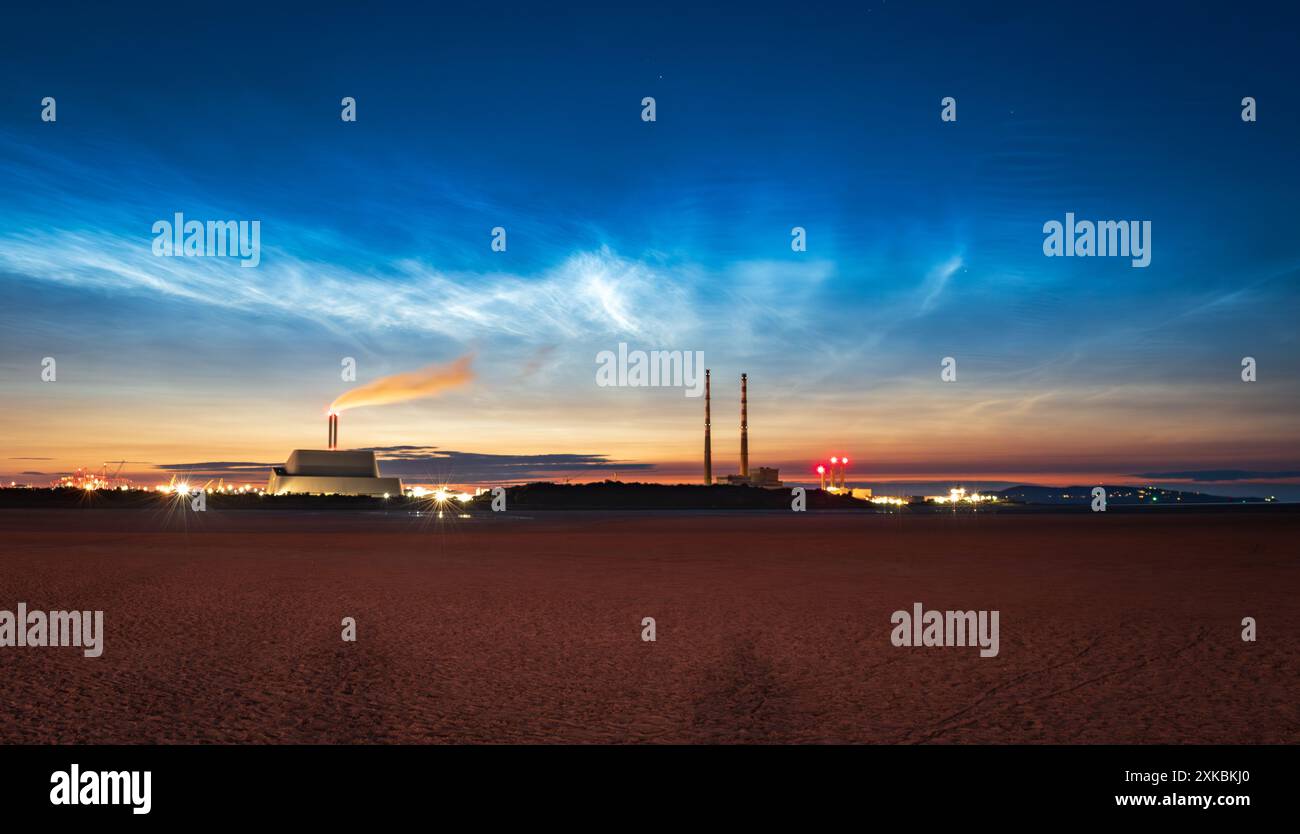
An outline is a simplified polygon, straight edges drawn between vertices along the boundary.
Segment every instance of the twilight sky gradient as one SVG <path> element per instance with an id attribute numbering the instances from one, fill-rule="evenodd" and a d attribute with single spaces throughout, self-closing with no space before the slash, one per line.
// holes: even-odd
<path id="1" fill-rule="evenodd" d="M 8 10 L 0 56 L 0 476 L 42 483 L 55 473 L 122 458 L 143 479 L 282 461 L 290 449 L 324 444 L 324 407 L 343 391 L 339 359 L 357 357 L 359 383 L 474 352 L 475 382 L 440 399 L 348 411 L 340 428 L 345 447 L 394 447 L 395 473 L 464 482 L 537 477 L 699 479 L 702 403 L 676 390 L 597 388 L 595 355 L 626 340 L 633 348 L 702 350 L 714 374 L 715 474 L 736 471 L 739 372 L 751 374 L 751 460 L 809 480 L 815 458 L 844 450 L 858 480 L 1086 482 L 1162 478 L 1159 482 L 1300 481 L 1300 372 L 1294 323 L 1300 319 L 1300 169 L 1300 13 L 1269 5 L 1002 4 L 873 2 L 858 5 L 748 5 L 744 14 L 698 8 L 533 5 L 342 12 L 267 4 L 216 11 Z M 1152 266 L 1133 270 L 1126 259 L 1044 258 L 1041 225 L 1070 211 L 1086 219 L 1148 219 L 1154 228 Z M 235 259 L 153 257 L 151 224 L 180 210 L 190 219 L 261 219 L 262 266 L 244 270 Z M 958 383 L 939 382 L 941 357 L 958 358 Z M 958 123 L 940 122 L 940 98 L 958 98 Z M 1259 382 L 1240 382 L 1241 357 L 1258 359 Z M 57 97 L 58 123 L 40 122 L 40 99 Z M 358 122 L 339 121 L 341 97 L 357 97 Z M 790 251 L 790 228 L 808 228 L 808 252 Z M 1258 99 L 1259 122 L 1239 120 L 1244 95 Z M 39 381 L 43 356 L 58 359 L 58 382 Z M 490 229 L 507 228 L 508 252 L 490 251 Z M 640 100 L 657 97 L 658 122 L 642 123 Z"/>

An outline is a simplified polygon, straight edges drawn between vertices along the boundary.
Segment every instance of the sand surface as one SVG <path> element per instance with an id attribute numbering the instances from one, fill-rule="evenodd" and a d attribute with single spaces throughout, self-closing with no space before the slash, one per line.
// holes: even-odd
<path id="1" fill-rule="evenodd" d="M 1225 743 L 1300 741 L 1300 513 L 864 515 L 827 513 L 637 514 L 542 513 L 461 520 L 358 513 L 212 512 L 188 515 L 89 509 L 0 512 L 0 608 L 104 609 L 104 656 L 91 660 L 74 648 L 0 648 L 0 743 L 703 742 L 964 743 L 968 742 Z M 928 607 L 1000 610 L 1000 655 L 984 660 L 975 648 L 897 648 L 890 644 L 890 613 L 919 601 Z M 1242 642 L 1240 622 L 1247 615 L 1258 620 L 1259 640 Z M 357 643 L 339 639 L 345 615 L 358 621 Z M 657 620 L 657 642 L 641 641 L 641 620 Z"/>

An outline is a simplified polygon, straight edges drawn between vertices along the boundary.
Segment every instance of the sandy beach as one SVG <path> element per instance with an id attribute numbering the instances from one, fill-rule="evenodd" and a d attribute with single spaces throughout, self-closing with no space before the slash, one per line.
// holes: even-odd
<path id="1" fill-rule="evenodd" d="M 0 608 L 104 610 L 104 655 L 89 659 L 75 648 L 0 647 L 0 743 L 462 743 L 467 742 L 1264 743 L 1300 742 L 1298 513 L 1280 507 L 1271 512 L 861 514 L 857 513 L 543 513 L 439 519 L 398 514 L 229 511 L 185 515 L 133 510 L 0 510 Z M 889 616 L 918 602 L 935 609 L 1000 611 L 1000 654 L 983 659 L 975 648 L 894 647 Z M 1258 622 L 1258 641 L 1243 642 L 1241 620 L 1249 615 Z M 357 642 L 341 640 L 343 617 L 356 618 Z M 643 617 L 656 620 L 656 641 L 641 640 Z"/>

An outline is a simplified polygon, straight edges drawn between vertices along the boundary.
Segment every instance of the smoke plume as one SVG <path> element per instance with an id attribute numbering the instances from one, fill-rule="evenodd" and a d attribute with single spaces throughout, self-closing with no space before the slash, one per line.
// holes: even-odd
<path id="1" fill-rule="evenodd" d="M 469 383 L 474 377 L 471 367 L 472 355 L 464 355 L 450 364 L 433 365 L 414 371 L 390 375 L 345 392 L 331 404 L 330 409 L 335 412 L 354 408 L 387 404 L 436 396 L 443 392 Z"/>

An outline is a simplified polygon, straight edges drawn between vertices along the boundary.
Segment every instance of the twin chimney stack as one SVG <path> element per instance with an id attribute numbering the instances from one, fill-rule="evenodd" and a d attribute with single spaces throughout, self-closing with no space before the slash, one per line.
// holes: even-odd
<path id="1" fill-rule="evenodd" d="M 710 370 L 706 368 L 705 401 L 705 423 L 704 446 L 704 474 L 706 486 L 713 483 L 711 467 L 711 417 L 710 394 Z"/>
<path id="2" fill-rule="evenodd" d="M 328 450 L 337 450 L 338 432 L 338 414 L 332 411 L 328 415 Z"/>
<path id="3" fill-rule="evenodd" d="M 740 466 L 741 470 L 740 474 L 742 478 L 749 478 L 748 442 L 747 427 L 747 374 L 741 373 L 741 413 Z"/>
<path id="4" fill-rule="evenodd" d="M 741 424 L 740 447 L 740 476 L 730 475 L 726 476 L 726 483 L 736 483 L 738 478 L 746 481 L 750 479 L 749 470 L 747 410 L 747 374 L 741 374 Z M 705 484 L 714 484 L 712 473 L 711 438 L 711 370 L 706 369 L 705 378 L 704 472 Z"/>

